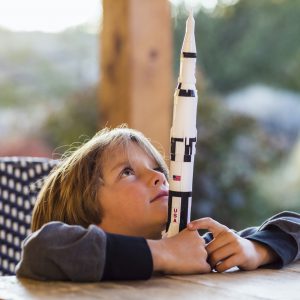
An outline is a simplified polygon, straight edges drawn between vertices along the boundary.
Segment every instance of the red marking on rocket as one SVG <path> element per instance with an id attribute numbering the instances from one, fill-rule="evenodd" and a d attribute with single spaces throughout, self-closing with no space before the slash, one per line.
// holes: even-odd
<path id="1" fill-rule="evenodd" d="M 181 176 L 177 175 L 173 175 L 173 180 L 176 181 L 181 181 Z"/>

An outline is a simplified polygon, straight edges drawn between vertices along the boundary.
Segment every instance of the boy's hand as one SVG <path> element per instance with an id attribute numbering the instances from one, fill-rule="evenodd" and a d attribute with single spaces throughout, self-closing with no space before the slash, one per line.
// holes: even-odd
<path id="1" fill-rule="evenodd" d="M 222 272 L 236 266 L 244 270 L 253 270 L 262 265 L 273 262 L 276 258 L 276 254 L 269 247 L 257 242 L 248 240 L 239 236 L 225 226 L 210 218 L 201 218 L 203 219 L 196 220 L 187 225 L 190 230 L 204 229 L 208 230 L 213 234 L 214 238 L 211 242 L 207 244 L 206 248 L 208 255 L 208 260 L 212 268 L 213 268 L 219 272 Z"/>
<path id="2" fill-rule="evenodd" d="M 207 262 L 207 252 L 205 248 L 205 240 L 199 235 L 197 231 L 192 231 L 185 229 L 175 236 L 174 237 L 157 240 L 147 240 L 149 246 L 152 254 L 154 271 L 159 271 L 168 274 L 188 274 L 207 273 L 211 271 L 210 265 Z"/>

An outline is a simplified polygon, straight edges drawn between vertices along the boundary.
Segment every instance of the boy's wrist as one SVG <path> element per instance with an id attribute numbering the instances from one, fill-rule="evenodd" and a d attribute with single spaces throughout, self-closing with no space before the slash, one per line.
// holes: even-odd
<path id="1" fill-rule="evenodd" d="M 268 264 L 272 263 L 278 259 L 278 257 L 276 253 L 268 246 L 262 243 L 255 241 L 251 241 L 253 244 L 255 248 L 257 255 L 258 260 L 257 265 L 257 267 Z"/>
<path id="2" fill-rule="evenodd" d="M 164 258 L 163 260 L 164 252 L 165 252 L 163 248 L 162 241 L 164 240 L 147 240 L 148 245 L 150 249 L 152 255 L 153 265 L 153 271 L 156 272 L 162 272 L 164 269 Z"/>

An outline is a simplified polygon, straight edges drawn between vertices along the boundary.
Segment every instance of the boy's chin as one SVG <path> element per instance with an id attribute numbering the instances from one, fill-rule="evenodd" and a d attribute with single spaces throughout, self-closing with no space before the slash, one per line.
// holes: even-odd
<path id="1" fill-rule="evenodd" d="M 166 223 L 164 223 L 162 224 L 153 230 L 152 237 L 152 239 L 160 239 L 164 237 L 164 235 L 166 227 Z"/>
<path id="2" fill-rule="evenodd" d="M 162 239 L 166 237 L 167 237 L 166 231 L 166 227 L 164 225 L 164 228 L 158 232 L 156 234 L 156 239 Z"/>

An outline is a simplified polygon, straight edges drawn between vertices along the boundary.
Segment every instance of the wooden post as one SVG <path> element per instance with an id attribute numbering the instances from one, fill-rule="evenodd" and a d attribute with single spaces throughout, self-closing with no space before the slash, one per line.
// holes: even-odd
<path id="1" fill-rule="evenodd" d="M 169 2 L 165 0 L 103 0 L 103 24 L 101 42 L 101 76 L 99 105 L 101 114 L 100 118 L 101 126 L 116 126 L 126 122 L 131 127 L 141 131 L 154 142 L 160 143 L 168 154 L 170 128 L 171 124 L 173 84 L 172 77 L 172 44 L 170 10 Z"/>

